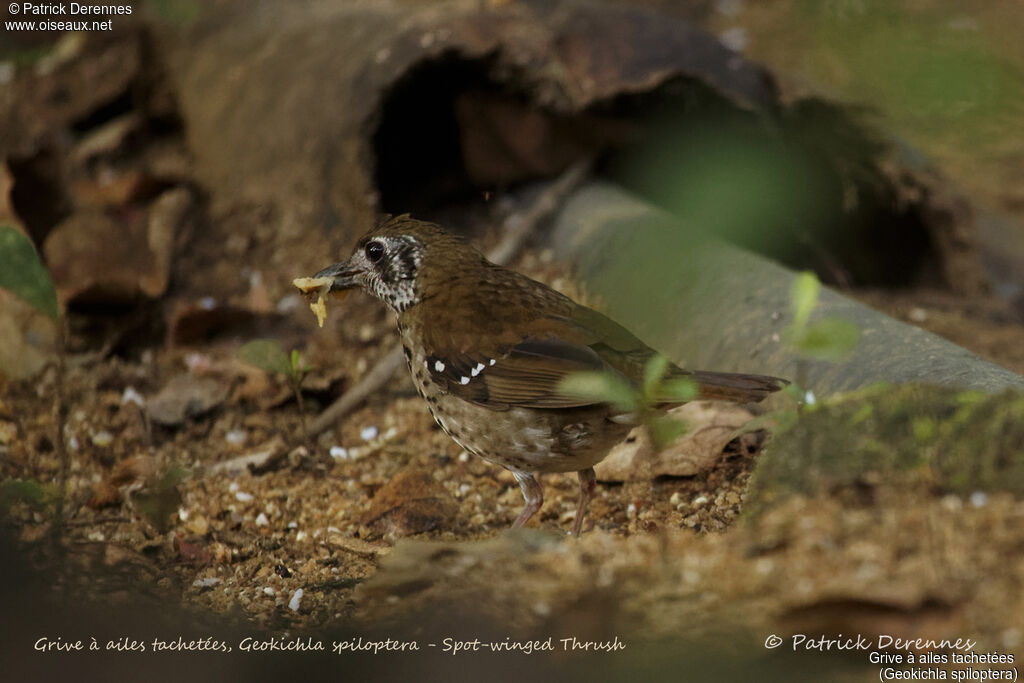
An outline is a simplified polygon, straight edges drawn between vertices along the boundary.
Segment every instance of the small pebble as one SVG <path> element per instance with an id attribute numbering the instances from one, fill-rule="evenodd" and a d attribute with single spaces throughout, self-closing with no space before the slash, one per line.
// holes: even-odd
<path id="1" fill-rule="evenodd" d="M 189 518 L 189 512 L 183 507 L 179 507 L 178 514 L 179 520 L 183 522 L 187 521 Z"/>
<path id="2" fill-rule="evenodd" d="M 988 502 L 988 497 L 986 493 L 981 491 L 976 491 L 971 494 L 969 499 L 972 506 L 976 508 L 984 507 Z"/>
<path id="3" fill-rule="evenodd" d="M 707 496 L 703 494 L 696 497 L 692 502 L 692 506 L 697 507 L 702 506 L 708 503 L 709 500 Z"/>
<path id="4" fill-rule="evenodd" d="M 816 397 L 812 390 L 807 390 L 804 395 L 804 403 L 809 406 L 812 406 L 816 404 Z"/>
<path id="5" fill-rule="evenodd" d="M 289 609 L 293 611 L 299 611 L 301 599 L 303 595 L 303 588 L 298 588 L 293 594 L 288 604 Z"/>
<path id="6" fill-rule="evenodd" d="M 263 593 L 268 596 L 272 597 L 276 595 L 276 591 L 273 587 L 269 586 L 263 588 Z"/>
<path id="7" fill-rule="evenodd" d="M 921 323 L 925 322 L 928 318 L 928 314 L 926 310 L 919 307 L 915 307 L 910 310 L 908 314 L 908 318 L 912 321 L 917 323 Z"/>
<path id="8" fill-rule="evenodd" d="M 107 431 L 101 431 L 91 436 L 91 441 L 95 446 L 103 448 L 108 447 L 113 441 L 113 435 Z"/>
<path id="9" fill-rule="evenodd" d="M 360 437 L 365 441 L 370 441 L 374 439 L 378 436 L 379 432 L 377 427 L 372 425 L 363 428 L 360 433 Z"/>
<path id="10" fill-rule="evenodd" d="M 234 429 L 226 433 L 225 439 L 231 446 L 240 446 L 245 443 L 247 436 L 246 431 Z"/>
<path id="11" fill-rule="evenodd" d="M 345 460 L 349 459 L 350 455 L 348 449 L 340 446 L 332 446 L 329 450 L 329 454 L 333 459 L 338 460 Z"/>
<path id="12" fill-rule="evenodd" d="M 255 522 L 256 526 L 269 526 L 269 521 L 265 513 L 262 512 L 256 517 Z"/>
<path id="13" fill-rule="evenodd" d="M 235 495 L 236 499 L 240 502 L 250 502 L 254 500 L 254 496 L 252 494 L 242 491 L 237 491 Z"/>
<path id="14" fill-rule="evenodd" d="M 194 581 L 192 585 L 195 587 L 206 588 L 214 586 L 220 583 L 222 579 L 215 577 L 209 577 L 205 578 L 201 578 Z"/>
<path id="15" fill-rule="evenodd" d="M 733 27 L 723 32 L 719 37 L 720 42 L 729 49 L 735 52 L 742 52 L 747 46 L 749 42 L 748 34 L 746 29 L 742 27 Z"/>
<path id="16" fill-rule="evenodd" d="M 134 404 L 140 407 L 144 407 L 144 399 L 140 393 L 133 387 L 129 386 L 124 391 L 121 398 L 121 404 L 126 405 L 130 403 Z"/>

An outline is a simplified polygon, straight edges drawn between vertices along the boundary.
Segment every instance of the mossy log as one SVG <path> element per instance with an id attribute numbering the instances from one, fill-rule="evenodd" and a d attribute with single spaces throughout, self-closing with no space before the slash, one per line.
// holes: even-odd
<path id="1" fill-rule="evenodd" d="M 596 182 L 580 189 L 570 199 L 553 227 L 552 240 L 557 257 L 574 264 L 576 273 L 598 307 L 687 368 L 764 373 L 796 379 L 819 397 L 864 387 L 881 382 L 930 384 L 991 392 L 1013 388 L 1024 390 L 1022 377 L 933 334 L 898 321 L 825 287 L 813 318 L 835 315 L 853 322 L 862 333 L 858 345 L 842 363 L 803 360 L 783 339 L 791 320 L 790 293 L 795 273 L 774 262 L 708 237 L 613 185 Z"/>

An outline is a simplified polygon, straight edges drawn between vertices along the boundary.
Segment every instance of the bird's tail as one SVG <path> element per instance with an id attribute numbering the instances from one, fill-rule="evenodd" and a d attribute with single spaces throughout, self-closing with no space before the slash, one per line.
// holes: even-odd
<path id="1" fill-rule="evenodd" d="M 698 398 L 704 400 L 725 400 L 743 403 L 750 402 L 759 402 L 770 394 L 782 389 L 790 383 L 788 380 L 770 376 L 750 374 L 701 371 L 693 371 L 689 376 L 700 385 Z"/>

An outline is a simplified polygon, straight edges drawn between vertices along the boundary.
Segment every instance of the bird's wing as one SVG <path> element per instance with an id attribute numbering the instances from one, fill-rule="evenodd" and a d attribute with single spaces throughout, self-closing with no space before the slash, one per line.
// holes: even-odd
<path id="1" fill-rule="evenodd" d="M 595 405 L 596 401 L 565 392 L 562 388 L 562 381 L 573 373 L 584 371 L 614 371 L 589 347 L 554 338 L 527 337 L 510 347 L 493 349 L 491 353 L 436 353 L 426 358 L 427 368 L 433 379 L 447 391 L 467 401 L 496 410 L 502 410 L 510 407 L 547 408 L 568 408 Z"/>

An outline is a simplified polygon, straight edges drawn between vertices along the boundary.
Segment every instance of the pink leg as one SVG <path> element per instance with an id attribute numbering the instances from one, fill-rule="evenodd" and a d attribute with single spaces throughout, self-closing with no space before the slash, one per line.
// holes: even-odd
<path id="1" fill-rule="evenodd" d="M 524 526 L 531 518 L 535 513 L 539 511 L 543 503 L 543 489 L 533 473 L 513 472 L 514 476 L 521 488 L 525 501 L 525 506 L 519 516 L 512 524 L 512 528 L 518 528 Z"/>
<path id="2" fill-rule="evenodd" d="M 582 532 L 585 518 L 588 506 L 596 488 L 596 476 L 592 467 L 587 469 L 578 471 L 578 475 L 580 487 L 580 496 L 575 521 L 572 534 L 578 538 Z"/>

